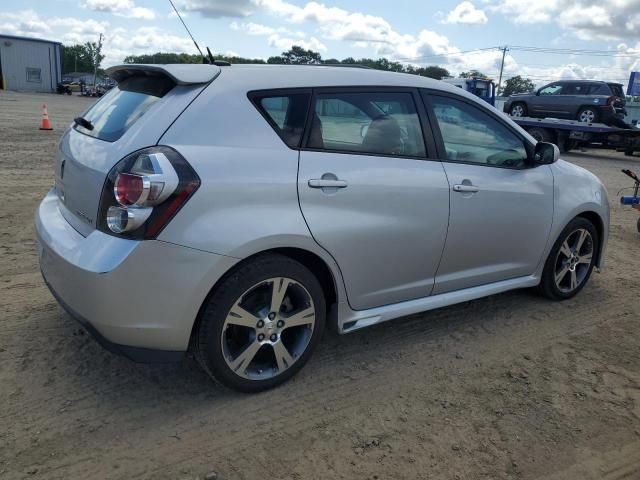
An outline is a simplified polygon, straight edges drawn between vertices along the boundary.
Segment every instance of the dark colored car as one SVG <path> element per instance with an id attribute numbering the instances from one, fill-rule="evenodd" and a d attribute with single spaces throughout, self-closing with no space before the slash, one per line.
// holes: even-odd
<path id="1" fill-rule="evenodd" d="M 625 98 L 622 84 L 599 81 L 581 80 L 573 80 L 571 81 L 559 81 L 546 85 L 534 92 L 522 94 L 516 94 L 509 97 L 504 106 L 504 112 L 516 117 L 534 117 L 541 118 L 550 117 L 576 120 L 588 123 L 600 122 L 610 124 L 618 124 L 625 116 Z"/>

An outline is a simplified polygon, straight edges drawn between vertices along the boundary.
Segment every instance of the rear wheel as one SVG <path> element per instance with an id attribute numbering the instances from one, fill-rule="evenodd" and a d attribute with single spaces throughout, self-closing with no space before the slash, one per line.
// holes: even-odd
<path id="1" fill-rule="evenodd" d="M 549 130 L 545 128 L 533 127 L 528 130 L 528 133 L 538 141 L 541 142 L 548 142 L 553 143 L 554 139 L 553 133 Z"/>
<path id="2" fill-rule="evenodd" d="M 527 108 L 525 104 L 521 102 L 516 102 L 511 106 L 510 115 L 514 117 L 523 117 L 527 115 Z"/>
<path id="3" fill-rule="evenodd" d="M 208 373 L 225 386 L 244 392 L 254 392 L 271 388 L 289 379 L 304 366 L 321 337 L 325 324 L 325 301 L 322 288 L 315 276 L 303 265 L 287 257 L 273 254 L 260 257 L 240 267 L 222 281 L 209 300 L 202 314 L 195 340 L 196 356 L 199 362 Z"/>
<path id="4" fill-rule="evenodd" d="M 586 284 L 593 270 L 599 247 L 597 230 L 589 220 L 581 217 L 576 217 L 565 227 L 552 248 L 545 264 L 539 289 L 547 297 L 554 300 L 563 300 L 575 296 Z"/>
<path id="5" fill-rule="evenodd" d="M 593 107 L 584 107 L 578 112 L 577 119 L 579 122 L 586 123 L 593 123 L 597 122 L 599 118 L 598 113 Z"/>

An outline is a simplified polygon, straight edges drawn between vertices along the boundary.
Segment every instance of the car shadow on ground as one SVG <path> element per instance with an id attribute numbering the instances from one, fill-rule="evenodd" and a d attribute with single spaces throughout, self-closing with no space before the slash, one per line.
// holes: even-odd
<path id="1" fill-rule="evenodd" d="M 392 363 L 397 360 L 398 375 L 402 375 L 402 365 L 411 365 L 398 359 L 429 345 L 434 348 L 451 342 L 451 338 L 476 335 L 480 332 L 498 332 L 505 324 L 535 319 L 541 310 L 547 310 L 552 303 L 524 289 L 496 295 L 398 319 L 342 336 L 327 328 L 323 340 L 308 364 L 294 379 L 273 391 L 279 396 L 299 390 L 308 391 L 316 383 L 322 383 L 324 388 L 331 388 L 332 381 L 350 376 L 364 365 L 378 364 L 384 356 Z M 232 391 L 211 380 L 190 356 L 176 364 L 138 364 L 106 351 L 70 317 L 60 309 L 57 322 L 61 322 L 61 343 L 54 351 L 61 353 L 54 361 L 57 366 L 57 388 L 70 392 L 83 392 L 82 396 L 97 395 L 101 405 L 122 405 L 124 399 L 129 408 L 145 409 L 152 404 L 179 405 L 181 410 L 211 402 L 224 403 L 253 397 Z"/>

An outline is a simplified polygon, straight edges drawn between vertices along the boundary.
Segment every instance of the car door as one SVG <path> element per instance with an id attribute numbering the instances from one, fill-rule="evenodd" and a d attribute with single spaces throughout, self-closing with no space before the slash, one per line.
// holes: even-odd
<path id="1" fill-rule="evenodd" d="M 545 117 L 547 116 L 554 117 L 561 112 L 561 107 L 559 106 L 562 101 L 562 99 L 564 84 L 560 82 L 556 82 L 541 88 L 536 95 L 532 97 L 529 104 L 530 112 L 531 113 L 537 116 Z"/>
<path id="2" fill-rule="evenodd" d="M 433 124 L 438 148 L 450 185 L 450 220 L 445 248 L 435 281 L 434 294 L 463 289 L 533 274 L 541 261 L 552 223 L 553 205 L 553 176 L 549 166 L 531 167 L 527 156 L 533 147 L 523 135 L 495 114 L 472 100 L 453 95 L 423 92 Z"/>
<path id="3" fill-rule="evenodd" d="M 342 273 L 350 306 L 358 310 L 429 296 L 432 290 L 435 276 L 445 242 L 449 213 L 449 188 L 442 163 L 428 159 L 427 151 L 436 154 L 433 139 L 418 112 L 425 112 L 416 89 L 315 89 L 303 148 L 300 154 L 298 185 L 301 210 L 315 240 L 334 257 Z"/>

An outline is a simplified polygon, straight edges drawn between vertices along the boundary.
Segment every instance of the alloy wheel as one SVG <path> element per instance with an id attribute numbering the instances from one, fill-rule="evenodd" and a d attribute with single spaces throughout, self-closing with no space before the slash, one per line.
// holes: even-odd
<path id="1" fill-rule="evenodd" d="M 569 293 L 578 288 L 585 280 L 589 272 L 593 261 L 594 245 L 593 239 L 588 230 L 581 228 L 569 234 L 561 245 L 556 258 L 554 274 L 557 288 L 562 292 Z"/>
<path id="2" fill-rule="evenodd" d="M 302 356 L 310 342 L 315 324 L 315 307 L 309 291 L 300 283 L 290 278 L 278 277 L 262 281 L 251 287 L 240 296 L 227 314 L 223 327 L 221 337 L 222 352 L 228 367 L 239 376 L 252 380 L 265 380 L 275 377 L 289 368 Z"/>
<path id="3" fill-rule="evenodd" d="M 511 112 L 511 116 L 517 117 L 521 117 L 524 116 L 524 108 L 520 105 L 516 105 L 512 107 Z"/>
<path id="4" fill-rule="evenodd" d="M 593 123 L 596 117 L 595 112 L 590 109 L 586 109 L 581 112 L 579 116 L 579 120 L 580 122 L 589 123 Z"/>

